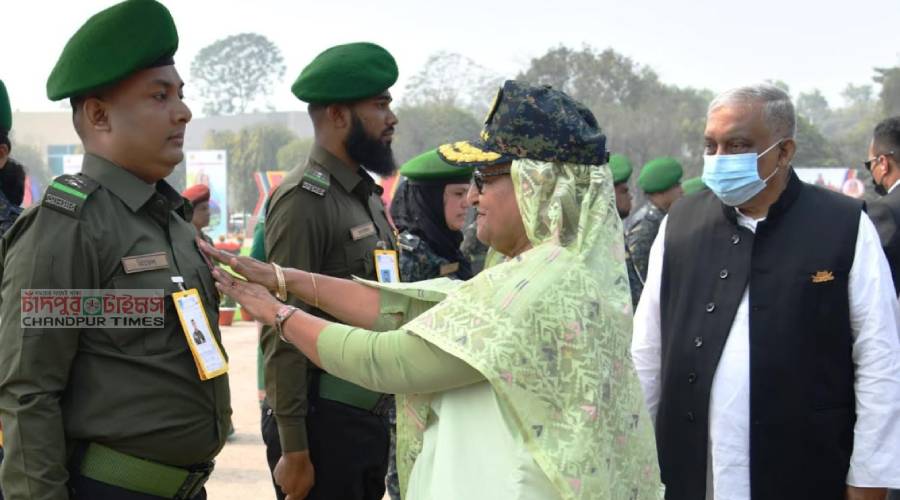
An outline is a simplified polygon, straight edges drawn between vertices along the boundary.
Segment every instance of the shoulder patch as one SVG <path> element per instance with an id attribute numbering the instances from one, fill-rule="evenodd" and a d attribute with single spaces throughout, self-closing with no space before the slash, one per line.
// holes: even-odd
<path id="1" fill-rule="evenodd" d="M 398 244 L 401 249 L 408 252 L 412 252 L 420 245 L 421 239 L 417 236 L 407 232 L 405 232 L 399 236 L 398 240 Z"/>
<path id="2" fill-rule="evenodd" d="M 315 166 L 312 166 L 307 169 L 302 178 L 300 183 L 300 187 L 305 190 L 309 191 L 319 196 L 324 196 L 330 186 L 330 177 L 328 173 Z"/>
<path id="3" fill-rule="evenodd" d="M 82 207 L 92 192 L 100 186 L 97 182 L 81 174 L 73 175 L 66 174 L 58 177 L 47 187 L 40 206 L 47 207 L 73 217 L 78 217 Z"/>

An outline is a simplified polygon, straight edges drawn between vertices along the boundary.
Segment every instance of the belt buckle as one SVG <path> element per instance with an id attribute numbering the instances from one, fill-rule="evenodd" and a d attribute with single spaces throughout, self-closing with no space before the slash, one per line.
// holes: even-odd
<path id="1" fill-rule="evenodd" d="M 214 461 L 212 461 L 189 469 L 188 475 L 181 487 L 175 495 L 173 500 L 189 500 L 198 495 L 211 475 L 214 467 Z"/>

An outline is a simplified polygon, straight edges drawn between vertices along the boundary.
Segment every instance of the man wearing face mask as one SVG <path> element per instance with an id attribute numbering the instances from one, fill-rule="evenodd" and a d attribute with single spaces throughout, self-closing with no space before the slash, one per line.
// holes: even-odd
<path id="1" fill-rule="evenodd" d="M 900 459 L 895 445 L 900 441 L 900 395 L 898 306 L 888 267 L 874 227 L 859 201 L 801 182 L 790 166 L 795 150 L 795 110 L 787 94 L 768 84 L 728 90 L 711 102 L 707 117 L 703 181 L 711 189 L 685 198 L 671 209 L 651 249 L 648 279 L 635 316 L 632 355 L 655 423 L 661 471 L 668 500 L 823 499 L 884 499 L 886 487 L 900 486 Z"/>
<path id="2" fill-rule="evenodd" d="M 886 119 L 876 126 L 864 165 L 871 174 L 876 191 L 882 198 L 869 205 L 868 212 L 878 231 L 881 243 L 890 265 L 896 293 L 900 294 L 900 229 L 900 189 L 896 189 L 900 183 L 900 162 L 897 155 L 900 154 L 900 116 Z"/>
<path id="3" fill-rule="evenodd" d="M 331 47 L 320 54 L 300 73 L 291 90 L 298 99 L 307 103 L 315 134 L 315 144 L 306 163 L 290 171 L 268 201 L 265 228 L 265 254 L 275 266 L 291 267 L 342 278 L 359 277 L 376 281 L 385 274 L 376 272 L 375 258 L 393 260 L 396 267 L 397 246 L 380 197 L 382 190 L 367 172 L 389 177 L 396 169 L 390 145 L 398 121 L 391 109 L 390 87 L 397 81 L 398 71 L 394 57 L 383 48 L 371 43 L 353 43 Z M 279 451 L 267 455 L 281 458 L 270 465 L 274 480 L 288 498 L 329 499 L 381 499 L 384 494 L 389 442 L 386 412 L 392 402 L 388 397 L 344 381 L 316 368 L 294 346 L 281 340 L 273 327 L 262 330 L 261 343 L 265 358 L 266 413 L 275 418 L 263 419 L 264 438 L 269 448 L 281 447 Z M 303 303 L 280 287 L 278 298 L 328 320 L 327 313 Z"/>

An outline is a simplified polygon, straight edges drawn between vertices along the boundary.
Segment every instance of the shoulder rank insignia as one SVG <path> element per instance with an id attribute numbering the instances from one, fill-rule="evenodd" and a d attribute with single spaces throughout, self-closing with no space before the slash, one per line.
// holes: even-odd
<path id="1" fill-rule="evenodd" d="M 819 271 L 813 275 L 811 279 L 812 283 L 822 283 L 832 281 L 835 279 L 833 273 L 830 271 Z"/>
<path id="2" fill-rule="evenodd" d="M 328 174 L 316 167 L 310 167 L 304 174 L 301 180 L 300 187 L 319 196 L 324 196 L 330 185 L 330 178 Z"/>
<path id="3" fill-rule="evenodd" d="M 407 232 L 400 235 L 397 241 L 401 249 L 407 252 L 411 252 L 415 250 L 418 246 L 420 242 L 420 238 L 417 236 Z"/>
<path id="4" fill-rule="evenodd" d="M 40 206 L 47 207 L 73 217 L 78 217 L 82 207 L 90 195 L 100 185 L 95 181 L 81 174 L 75 175 L 66 174 L 58 177 L 47 187 Z"/>

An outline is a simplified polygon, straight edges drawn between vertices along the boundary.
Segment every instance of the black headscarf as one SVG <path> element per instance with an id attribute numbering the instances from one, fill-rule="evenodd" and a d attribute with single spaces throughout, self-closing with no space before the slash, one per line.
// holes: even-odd
<path id="1" fill-rule="evenodd" d="M 443 180 L 425 181 L 413 181 L 405 178 L 398 187 L 391 204 L 390 211 L 395 227 L 401 232 L 407 231 L 425 241 L 434 253 L 451 262 L 458 262 L 459 268 L 455 273 L 461 280 L 469 280 L 473 275 L 470 262 L 459 249 L 464 236 L 461 231 L 451 230 L 447 225 L 444 208 L 444 191 L 446 185 L 460 182 Z"/>

